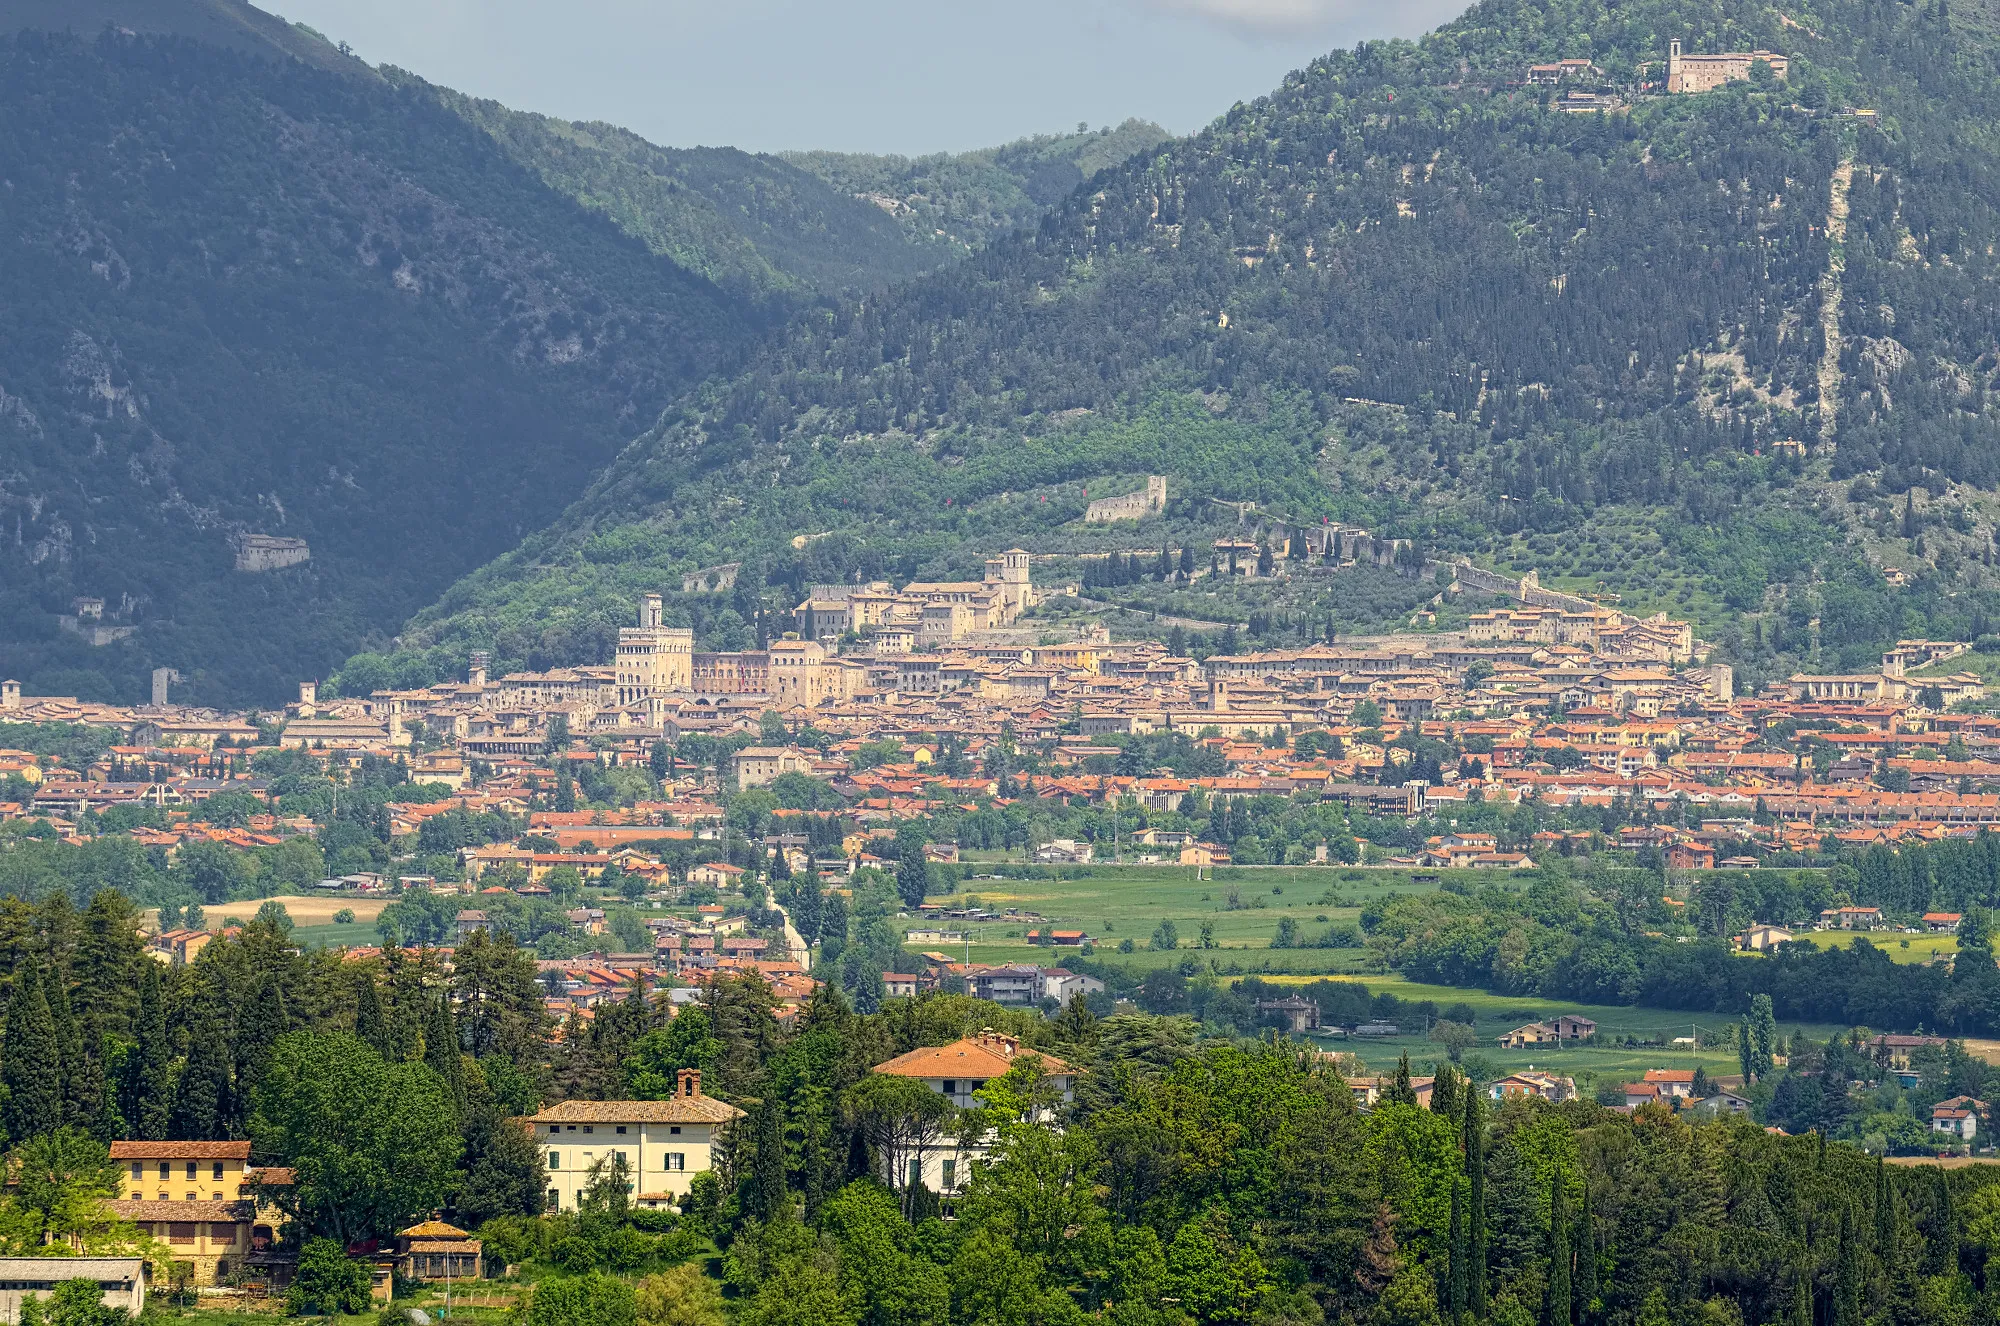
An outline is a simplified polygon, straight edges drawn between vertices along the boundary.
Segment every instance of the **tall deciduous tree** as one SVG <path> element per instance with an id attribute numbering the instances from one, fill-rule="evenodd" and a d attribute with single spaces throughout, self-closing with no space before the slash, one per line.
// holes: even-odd
<path id="1" fill-rule="evenodd" d="M 294 1186 L 276 1200 L 307 1232 L 347 1240 L 390 1233 L 414 1216 L 441 1204 L 455 1181 L 454 1167 L 463 1147 L 456 1110 L 443 1081 L 424 1063 L 387 1064 L 375 1049 L 349 1033 L 292 1032 L 278 1040 L 258 1091 L 250 1131 L 259 1151 L 285 1160 L 294 1168 Z"/>

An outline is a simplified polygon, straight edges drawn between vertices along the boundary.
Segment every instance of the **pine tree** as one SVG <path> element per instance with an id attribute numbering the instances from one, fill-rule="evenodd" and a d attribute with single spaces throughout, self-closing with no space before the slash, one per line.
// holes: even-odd
<path id="1" fill-rule="evenodd" d="M 135 1045 L 127 1052 L 120 1084 L 119 1105 L 127 1137 L 136 1140 L 165 1140 L 172 1102 L 171 1053 L 158 963 L 146 960 L 139 969 L 137 1006 L 134 1018 Z"/>
<path id="2" fill-rule="evenodd" d="M 33 963 L 24 963 L 16 969 L 7 1013 L 4 1046 L 0 1048 L 0 1085 L 6 1088 L 5 1118 L 8 1140 L 15 1145 L 62 1125 L 63 1097 L 57 1031 Z"/>
<path id="3" fill-rule="evenodd" d="M 1476 1321 L 1484 1321 L 1488 1314 L 1487 1249 L 1488 1245 L 1485 1198 L 1486 1110 L 1475 1089 L 1464 1092 L 1464 1153 L 1468 1183 L 1466 1240 L 1467 1252 L 1468 1306 Z"/>
<path id="4" fill-rule="evenodd" d="M 1571 1256 L 1567 1223 L 1567 1205 L 1561 1174 L 1558 1170 L 1551 1178 L 1547 1285 L 1543 1326 L 1571 1326 L 1573 1299 Z"/>
<path id="5" fill-rule="evenodd" d="M 167 1132 L 172 1140 L 225 1140 L 234 1105 L 231 1076 L 232 1042 L 228 1018 L 219 991 L 215 988 L 212 973 L 200 973 L 187 1031 L 188 1053 L 177 1083 Z"/>

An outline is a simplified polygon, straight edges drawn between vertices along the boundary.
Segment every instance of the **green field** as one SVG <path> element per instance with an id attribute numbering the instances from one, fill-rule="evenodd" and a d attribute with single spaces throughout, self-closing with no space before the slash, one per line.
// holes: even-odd
<path id="1" fill-rule="evenodd" d="M 1206 955 L 1256 971 L 1340 973 L 1364 970 L 1368 953 L 1364 949 L 1269 948 L 1283 917 L 1297 923 L 1302 943 L 1310 944 L 1331 926 L 1356 920 L 1365 904 L 1399 893 L 1430 891 L 1438 885 L 1413 881 L 1412 874 L 1458 876 L 1484 884 L 1494 882 L 1494 872 L 1413 872 L 1407 869 L 1348 867 L 1221 867 L 1198 879 L 1196 868 L 1173 865 L 1073 867 L 1080 877 L 1057 880 L 1023 879 L 1003 864 L 969 863 L 969 870 L 1001 879 L 965 878 L 957 895 L 935 900 L 948 907 L 975 905 L 998 911 L 1012 906 L 1042 915 L 1055 928 L 1084 930 L 1093 938 L 1099 955 L 1140 967 L 1175 963 L 1199 942 L 1201 922 L 1212 922 L 1216 947 Z M 1026 921 L 945 923 L 943 927 L 969 931 L 971 961 L 993 964 L 1049 958 L 1064 951 L 1033 948 L 1025 935 L 1040 922 Z M 1158 952 L 1147 946 L 1164 919 L 1175 923 L 1182 952 Z M 1117 944 L 1128 937 L 1136 947 L 1134 954 L 1117 954 Z"/>
<path id="2" fill-rule="evenodd" d="M 1804 932 L 1794 936 L 1823 949 L 1847 948 L 1856 940 L 1865 939 L 1897 963 L 1923 964 L 1940 957 L 1949 958 L 1957 953 L 1956 937 L 1947 935 L 1903 935 L 1881 932 L 1857 935 L 1846 931 L 1830 930 Z"/>
<path id="3" fill-rule="evenodd" d="M 1634 1081 L 1650 1068 L 1690 1069 L 1700 1065 L 1711 1075 L 1733 1075 L 1739 1071 L 1734 1051 L 1713 1046 L 1699 1051 L 1672 1045 L 1673 1038 L 1720 1031 L 1734 1019 L 1718 1014 L 1693 1014 L 1675 1010 L 1579 1004 L 1417 983 L 1392 974 L 1361 979 L 1372 994 L 1391 993 L 1408 1002 L 1433 1001 L 1442 1007 L 1457 1003 L 1470 1005 L 1478 1014 L 1475 1026 L 1484 1044 L 1472 1053 L 1502 1075 L 1532 1066 L 1573 1076 L 1586 1094 L 1598 1083 Z M 1581 1015 L 1598 1022 L 1598 1045 L 1502 1050 L 1496 1038 L 1525 1023 L 1547 1019 L 1562 1013 Z M 1325 1038 L 1316 1041 L 1322 1048 L 1355 1053 L 1372 1071 L 1389 1071 L 1404 1052 L 1422 1069 L 1443 1057 L 1442 1048 L 1420 1034 L 1375 1039 Z M 1784 1022 L 1779 1029 L 1786 1035 L 1802 1032 L 1819 1040 L 1846 1029 L 1827 1025 Z M 1655 1046 L 1620 1046 L 1611 1042 L 1626 1037 L 1665 1042 Z M 1268 978 L 1275 983 L 1301 984 L 1310 977 Z"/>

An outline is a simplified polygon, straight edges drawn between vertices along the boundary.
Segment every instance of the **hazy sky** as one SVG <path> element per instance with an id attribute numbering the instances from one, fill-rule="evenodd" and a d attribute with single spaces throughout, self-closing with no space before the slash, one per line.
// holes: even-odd
<path id="1" fill-rule="evenodd" d="M 727 144 L 754 150 L 811 148 L 913 153 L 981 147 L 1021 136 L 1144 117 L 1183 133 L 1276 86 L 1282 75 L 1327 50 L 1365 39 L 1414 35 L 1462 10 L 1465 0 L 263 0 L 262 5 L 344 42 L 369 62 L 394 64 L 461 91 L 569 119 L 606 119 L 666 145 Z"/>

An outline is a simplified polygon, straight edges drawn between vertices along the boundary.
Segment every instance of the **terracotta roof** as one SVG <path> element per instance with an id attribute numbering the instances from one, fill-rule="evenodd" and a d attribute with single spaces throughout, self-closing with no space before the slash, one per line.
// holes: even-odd
<path id="1" fill-rule="evenodd" d="M 479 1239 L 466 1238 L 446 1240 L 412 1240 L 409 1244 L 408 1251 L 412 1253 L 441 1253 L 471 1255 L 479 1254 L 484 1246 Z"/>
<path id="2" fill-rule="evenodd" d="M 291 1186 L 295 1181 L 295 1170 L 291 1167 L 268 1166 L 256 1169 L 250 1176 L 259 1185 L 268 1187 Z"/>
<path id="3" fill-rule="evenodd" d="M 245 1222 L 254 1218 L 254 1205 L 248 1201 L 208 1200 L 182 1201 L 136 1200 L 118 1199 L 107 1203 L 114 1214 L 126 1220 L 171 1221 Z"/>
<path id="4" fill-rule="evenodd" d="M 234 1159 L 248 1161 L 252 1143 L 245 1141 L 115 1141 L 110 1144 L 110 1158 L 117 1160 L 201 1159 Z"/>
<path id="5" fill-rule="evenodd" d="M 1010 1038 L 995 1036 L 982 1036 L 964 1039 L 944 1046 L 919 1048 L 876 1066 L 874 1072 L 920 1079 L 959 1079 L 990 1080 L 1003 1076 L 1017 1057 L 1039 1057 L 1046 1073 L 1052 1076 L 1071 1076 L 1077 1071 L 1054 1056 L 1019 1044 Z"/>
<path id="6" fill-rule="evenodd" d="M 711 1096 L 680 1096 L 658 1101 L 594 1101 L 576 1100 L 560 1102 L 528 1118 L 528 1122 L 537 1124 L 694 1123 L 725 1124 L 744 1115 L 744 1111 Z"/>

